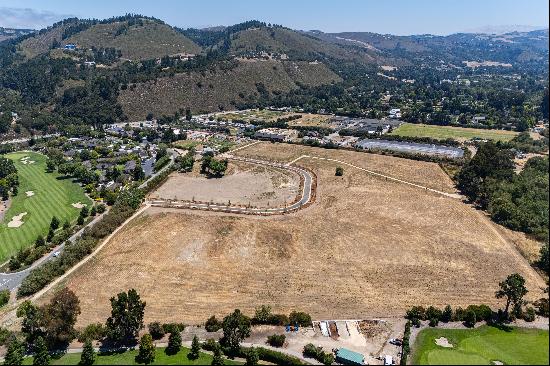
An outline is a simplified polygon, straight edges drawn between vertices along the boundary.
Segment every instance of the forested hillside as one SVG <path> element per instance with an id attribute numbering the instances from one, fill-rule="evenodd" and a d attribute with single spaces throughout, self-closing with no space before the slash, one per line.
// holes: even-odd
<path id="1" fill-rule="evenodd" d="M 150 113 L 158 116 L 171 114 L 188 107 L 192 113 L 258 106 L 299 106 L 310 112 L 324 111 L 352 116 L 385 117 L 389 108 L 401 108 L 404 121 L 432 124 L 470 126 L 475 116 L 480 116 L 477 127 L 525 130 L 547 115 L 547 103 L 543 97 L 548 85 L 548 31 L 506 34 L 498 36 L 459 34 L 444 37 L 423 35 L 403 37 L 370 33 L 340 33 L 304 32 L 258 21 L 250 21 L 231 26 L 206 29 L 176 29 L 156 18 L 130 14 L 102 20 L 70 18 L 39 31 L 4 40 L 0 44 L 0 112 L 17 113 L 18 120 L 6 129 L 13 135 L 42 131 L 59 131 L 71 126 L 99 125 L 118 121 L 142 119 Z"/>

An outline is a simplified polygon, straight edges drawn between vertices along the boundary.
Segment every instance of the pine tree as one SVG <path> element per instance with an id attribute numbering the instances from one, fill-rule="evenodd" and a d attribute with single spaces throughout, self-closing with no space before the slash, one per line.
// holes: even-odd
<path id="1" fill-rule="evenodd" d="M 168 345 L 166 352 L 168 354 L 173 355 L 178 353 L 181 347 L 182 340 L 180 332 L 178 330 L 172 331 L 169 336 Z"/>
<path id="2" fill-rule="evenodd" d="M 193 338 L 192 342 L 191 351 L 189 357 L 190 359 L 195 360 L 199 358 L 200 354 L 200 344 L 197 336 L 195 335 Z"/>
<path id="3" fill-rule="evenodd" d="M 93 347 L 91 340 L 87 339 L 84 345 L 83 351 L 81 355 L 80 365 L 92 365 L 95 361 L 96 357 L 96 353 Z"/>
<path id="4" fill-rule="evenodd" d="M 36 340 L 35 345 L 34 343 L 35 352 L 33 360 L 33 365 L 49 365 L 50 363 L 50 357 L 48 349 L 46 343 L 43 338 L 40 335 Z"/>
<path id="5" fill-rule="evenodd" d="M 20 342 L 13 336 L 9 343 L 7 351 L 4 362 L 4 365 L 21 365 L 23 361 L 24 352 L 24 348 L 21 342 Z"/>
<path id="6" fill-rule="evenodd" d="M 155 347 L 153 343 L 152 337 L 149 333 L 142 336 L 140 341 L 139 350 L 136 360 L 140 363 L 149 364 L 153 362 L 155 358 Z"/>
<path id="7" fill-rule="evenodd" d="M 213 351 L 213 358 L 211 364 L 217 366 L 224 365 L 224 361 L 220 345 L 216 343 L 214 348 Z"/>

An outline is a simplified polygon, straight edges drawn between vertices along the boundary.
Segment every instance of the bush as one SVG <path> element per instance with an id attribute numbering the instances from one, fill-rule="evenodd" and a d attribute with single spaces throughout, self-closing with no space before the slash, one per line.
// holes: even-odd
<path id="1" fill-rule="evenodd" d="M 153 323 L 149 323 L 148 328 L 150 334 L 153 339 L 154 340 L 158 340 L 163 338 L 165 334 L 165 332 L 163 328 L 159 322 L 151 322 Z"/>
<path id="2" fill-rule="evenodd" d="M 275 335 L 268 336 L 267 339 L 267 343 L 272 346 L 275 347 L 281 347 L 284 345 L 286 338 L 287 337 L 283 334 L 277 335 L 279 334 L 273 334 Z"/>
<path id="3" fill-rule="evenodd" d="M 214 316 L 212 316 L 206 321 L 205 326 L 205 330 L 208 332 L 216 332 L 222 328 L 222 323 Z"/>
<path id="4" fill-rule="evenodd" d="M 317 347 L 310 343 L 305 346 L 304 345 L 303 353 L 304 357 L 306 357 L 313 358 L 322 363 L 325 365 L 329 365 L 333 363 L 334 361 L 334 355 L 331 353 L 326 353 L 324 352 L 322 347 Z"/>
<path id="5" fill-rule="evenodd" d="M 438 325 L 439 321 L 439 319 L 437 318 L 431 318 L 429 321 L 429 326 L 432 327 L 436 327 Z"/>
<path id="6" fill-rule="evenodd" d="M 451 306 L 449 305 L 447 305 L 443 311 L 440 319 L 441 321 L 446 323 L 452 320 L 452 315 L 453 315 Z"/>
<path id="7" fill-rule="evenodd" d="M 532 322 L 534 321 L 536 316 L 535 309 L 532 307 L 528 307 L 524 313 L 523 315 L 523 319 L 527 322 Z"/>
<path id="8" fill-rule="evenodd" d="M 481 305 L 470 305 L 466 308 L 466 312 L 470 311 L 470 310 L 474 312 L 476 314 L 476 318 L 478 322 L 481 321 L 486 321 L 490 322 L 493 317 L 493 312 L 489 306 L 483 304 Z"/>
<path id="9" fill-rule="evenodd" d="M 261 347 L 256 347 L 255 349 L 258 354 L 258 357 L 262 360 L 273 364 L 280 365 L 299 365 L 304 364 L 299 358 L 292 356 L 279 352 Z M 247 349 L 243 349 L 243 351 Z"/>
<path id="10" fill-rule="evenodd" d="M 335 174 L 337 176 L 343 176 L 343 173 L 344 171 L 342 167 L 338 166 L 336 169 Z"/>
<path id="11" fill-rule="evenodd" d="M 536 313 L 540 316 L 542 316 L 548 318 L 550 314 L 549 298 L 540 298 L 540 299 L 534 302 L 534 306 L 535 306 L 537 310 Z"/>
<path id="12" fill-rule="evenodd" d="M 217 346 L 217 342 L 213 339 L 207 339 L 206 341 L 201 344 L 202 349 L 206 350 L 207 351 L 213 351 L 216 346 Z"/>
<path id="13" fill-rule="evenodd" d="M 5 305 L 9 302 L 10 296 L 10 291 L 6 289 L 2 290 L 0 290 L 0 307 L 1 307 Z"/>
<path id="14" fill-rule="evenodd" d="M 289 316 L 289 320 L 290 324 L 297 324 L 302 327 L 307 327 L 312 325 L 312 322 L 311 317 L 308 313 L 302 312 L 291 312 Z"/>
<path id="15" fill-rule="evenodd" d="M 106 337 L 107 333 L 107 329 L 105 327 L 102 323 L 93 323 L 86 326 L 83 330 L 79 332 L 78 337 L 78 341 L 83 343 L 88 340 L 101 340 Z"/>
<path id="16" fill-rule="evenodd" d="M 424 307 L 420 306 L 414 306 L 410 309 L 406 313 L 405 319 L 406 318 L 410 320 L 415 319 L 422 320 L 426 320 L 426 311 Z"/>
<path id="17" fill-rule="evenodd" d="M 268 322 L 268 324 L 273 325 L 283 326 L 289 324 L 290 322 L 289 317 L 283 314 L 273 314 L 269 317 Z"/>
<path id="18" fill-rule="evenodd" d="M 435 319 L 439 321 L 441 319 L 442 315 L 442 311 L 432 306 L 431 306 L 429 307 L 428 307 L 425 314 L 426 320 L 430 320 Z"/>
<path id="19" fill-rule="evenodd" d="M 185 325 L 182 323 L 166 323 L 162 325 L 162 329 L 165 334 L 168 333 L 173 333 L 177 332 L 180 333 L 185 329 Z"/>

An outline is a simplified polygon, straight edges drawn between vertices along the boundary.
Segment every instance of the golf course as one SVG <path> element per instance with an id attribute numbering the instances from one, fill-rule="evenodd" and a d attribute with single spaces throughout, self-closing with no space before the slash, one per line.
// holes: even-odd
<path id="1" fill-rule="evenodd" d="M 517 136 L 517 132 L 501 130 L 496 130 L 468 128 L 448 126 L 430 125 L 420 124 L 404 123 L 400 126 L 391 132 L 391 135 L 406 137 L 426 137 L 443 140 L 449 138 L 461 141 L 469 140 L 475 138 L 492 140 L 497 141 L 508 141 Z"/>
<path id="2" fill-rule="evenodd" d="M 3 214 L 3 218 L 0 222 L 0 263 L 4 262 L 20 249 L 31 245 L 39 235 L 46 236 L 53 216 L 57 217 L 61 223 L 67 221 L 72 222 L 77 219 L 80 209 L 72 205 L 80 203 L 89 205 L 90 201 L 84 193 L 84 189 L 70 179 L 65 179 L 58 174 L 46 172 L 46 165 L 47 157 L 41 154 L 30 152 L 16 152 L 4 155 L 14 161 L 19 177 L 18 195 L 11 197 L 7 211 Z"/>
<path id="3" fill-rule="evenodd" d="M 450 329 L 428 328 L 420 332 L 412 349 L 412 364 L 429 365 L 451 365 L 455 364 L 468 365 L 496 364 L 500 363 L 509 364 L 549 365 L 549 334 L 548 330 L 517 328 L 500 329 L 495 327 L 485 325 L 475 329 Z"/>

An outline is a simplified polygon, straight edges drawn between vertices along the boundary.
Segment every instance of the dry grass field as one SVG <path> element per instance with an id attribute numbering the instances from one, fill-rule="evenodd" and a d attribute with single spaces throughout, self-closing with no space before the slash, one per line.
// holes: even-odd
<path id="1" fill-rule="evenodd" d="M 128 288 L 136 288 L 147 302 L 146 321 L 184 321 L 190 323 L 203 323 L 211 314 L 222 315 L 237 307 L 250 314 L 257 305 L 268 304 L 277 312 L 288 312 L 295 309 L 310 312 L 314 318 L 361 318 L 399 316 L 411 305 L 464 306 L 473 303 L 485 303 L 495 307 L 502 304 L 493 297 L 499 281 L 510 273 L 518 272 L 525 276 L 529 290 L 528 299 L 541 298 L 544 283 L 515 248 L 514 244 L 481 213 L 457 200 L 398 183 L 388 182 L 356 169 L 346 168 L 343 177 L 334 176 L 335 164 L 317 160 L 301 160 L 300 164 L 313 169 L 318 175 L 317 203 L 293 215 L 266 218 L 157 208 L 150 209 L 124 229 L 93 259 L 67 279 L 66 285 L 75 291 L 81 300 L 82 310 L 79 325 L 105 320 L 110 312 L 109 297 Z M 258 144 L 240 151 L 243 155 L 266 156 L 287 161 L 301 154 L 326 154 L 348 159 L 356 164 L 452 192 L 451 182 L 436 164 L 361 153 L 322 150 L 284 145 Z"/>

